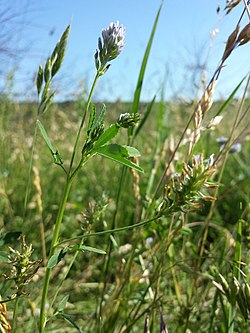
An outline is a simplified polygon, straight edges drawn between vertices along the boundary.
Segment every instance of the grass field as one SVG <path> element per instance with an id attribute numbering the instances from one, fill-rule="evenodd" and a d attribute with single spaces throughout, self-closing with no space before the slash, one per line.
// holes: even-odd
<path id="1" fill-rule="evenodd" d="M 225 277 L 230 285 L 233 273 L 238 220 L 242 223 L 241 245 L 242 249 L 241 281 L 247 280 L 249 240 L 249 148 L 249 133 L 239 138 L 242 145 L 242 151 L 229 154 L 220 184 L 214 212 L 211 219 L 203 256 L 199 257 L 200 243 L 211 204 L 205 202 L 196 212 L 176 212 L 169 218 L 164 217 L 146 226 L 114 234 L 111 239 L 109 234 L 92 237 L 85 240 L 84 244 L 107 251 L 110 238 L 113 244 L 107 276 L 105 276 L 105 255 L 88 252 L 80 253 L 64 283 L 55 305 L 66 295 L 70 296 L 64 311 L 84 332 L 97 331 L 98 313 L 102 296 L 102 318 L 103 332 L 117 332 L 121 329 L 134 332 L 142 331 L 147 317 L 157 333 L 162 313 L 169 331 L 185 332 L 188 327 L 191 332 L 226 332 L 226 313 L 230 304 L 211 281 L 220 282 L 219 273 Z M 75 182 L 67 204 L 60 238 L 65 239 L 80 235 L 86 229 L 92 233 L 112 228 L 113 217 L 116 213 L 116 227 L 129 226 L 139 221 L 143 210 L 147 207 L 150 193 L 149 181 L 151 177 L 153 190 L 179 137 L 186 118 L 193 106 L 156 103 L 148 121 L 135 143 L 141 153 L 140 164 L 145 170 L 144 174 L 134 174 L 127 170 L 117 212 L 116 201 L 122 167 L 102 157 L 90 160 Z M 34 124 L 35 104 L 15 104 L 6 101 L 1 106 L 5 111 L 1 126 L 1 223 L 2 233 L 21 231 L 25 235 L 27 244 L 33 244 L 33 261 L 43 258 L 41 237 L 45 237 L 47 249 L 51 241 L 52 230 L 58 207 L 58 200 L 63 188 L 63 172 L 53 164 L 41 136 L 37 137 L 33 166 L 37 173 L 32 172 L 32 181 L 26 213 L 23 221 L 23 206 L 28 174 L 28 167 Z M 76 126 L 77 115 L 80 111 L 77 103 L 53 105 L 45 120 L 49 133 L 53 133 L 56 145 L 66 160 L 70 153 Z M 40 267 L 27 289 L 28 296 L 20 299 L 19 331 L 32 331 L 36 325 L 44 269 Z M 206 157 L 213 153 L 217 155 L 220 149 L 216 138 L 225 136 L 232 124 L 237 101 L 233 101 L 225 112 L 225 118 L 219 128 L 203 134 L 198 149 Z M 71 262 L 71 255 L 67 254 L 52 271 L 52 290 L 56 288 Z M 112 122 L 121 113 L 129 111 L 131 104 L 108 105 L 108 122 Z M 187 150 L 187 144 L 182 144 L 168 174 L 180 169 Z M 62 319 L 49 322 L 50 331 L 73 332 L 72 326 L 66 327 Z M 237 305 L 235 331 L 247 332 L 247 324 Z M 1 279 L 2 299 L 11 294 L 11 283 Z M 162 123 L 163 131 L 159 132 L 159 115 L 161 111 L 168 120 Z M 223 102 L 215 102 L 211 114 L 216 113 Z M 213 178 L 216 184 L 221 165 L 221 161 Z M 44 235 L 41 234 L 41 221 L 45 227 Z M 3 265 L 4 272 L 9 272 L 9 265 Z M 11 314 L 12 302 L 6 305 Z M 118 142 L 126 143 L 122 134 Z M 5 245 L 16 246 L 17 240 Z M 155 175 L 151 171 L 157 163 Z M 142 114 L 147 105 L 141 105 Z M 104 281 L 107 288 L 103 296 Z M 214 188 L 208 193 L 213 196 Z M 39 199 L 42 207 L 39 211 Z"/>
<path id="2" fill-rule="evenodd" d="M 213 102 L 213 92 L 224 63 L 237 44 L 249 41 L 249 35 L 235 30 L 230 36 L 220 63 L 209 83 L 200 89 L 201 98 L 190 102 L 172 101 L 139 102 L 146 66 L 159 15 L 159 9 L 142 64 L 134 99 L 131 103 L 90 103 L 96 81 L 109 69 L 109 63 L 122 51 L 123 33 L 122 27 L 110 26 L 99 43 L 95 59 L 97 74 L 87 99 L 61 103 L 52 103 L 54 93 L 50 85 L 62 62 L 67 42 L 69 26 L 65 31 L 45 65 L 39 67 L 37 78 L 38 103 L 16 102 L 6 94 L 2 94 L 0 101 L 0 225 L 1 305 L 0 324 L 1 332 L 86 332 L 109 333 L 142 332 L 146 333 L 187 332 L 219 333 L 248 332 L 250 313 L 249 258 L 250 236 L 249 218 L 250 214 L 250 173 L 249 76 L 245 78 L 225 100 Z M 115 37 L 110 52 L 107 41 L 112 31 Z M 236 98 L 240 86 L 244 92 L 240 97 Z"/>

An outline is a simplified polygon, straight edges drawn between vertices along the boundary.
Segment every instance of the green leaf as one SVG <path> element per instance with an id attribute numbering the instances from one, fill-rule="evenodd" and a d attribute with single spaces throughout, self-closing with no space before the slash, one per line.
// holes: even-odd
<path id="1" fill-rule="evenodd" d="M 218 116 L 223 112 L 233 99 L 236 93 L 245 79 L 247 77 L 244 77 L 236 87 L 231 94 L 223 104 L 218 111 L 215 116 Z"/>
<path id="2" fill-rule="evenodd" d="M 78 325 L 72 320 L 70 316 L 63 314 L 65 313 L 60 312 L 56 315 L 62 318 L 67 322 L 73 326 L 73 327 L 77 329 L 77 331 L 81 333 L 82 331 Z"/>
<path id="3" fill-rule="evenodd" d="M 94 130 L 97 126 L 98 128 L 101 124 L 102 122 L 103 124 L 105 113 L 106 115 L 107 108 L 106 110 L 106 105 L 104 104 L 103 103 L 102 108 L 99 115 L 96 118 L 93 128 Z"/>
<path id="4" fill-rule="evenodd" d="M 88 138 L 91 131 L 95 120 L 96 112 L 95 104 L 93 103 L 91 103 L 90 112 L 89 120 L 87 130 L 87 132 Z"/>
<path id="5" fill-rule="evenodd" d="M 91 252 L 100 254 L 104 254 L 105 256 L 106 252 L 104 250 L 88 246 L 82 245 L 78 247 L 78 250 L 81 251 L 86 252 L 84 251 Z"/>
<path id="6" fill-rule="evenodd" d="M 141 156 L 140 152 L 135 148 L 130 146 L 123 145 L 122 147 L 126 149 L 128 156 L 129 157 L 137 157 Z"/>
<path id="7" fill-rule="evenodd" d="M 57 265 L 65 256 L 68 250 L 68 248 L 64 248 L 52 255 L 47 264 L 47 267 L 50 269 Z"/>
<path id="8" fill-rule="evenodd" d="M 109 144 L 104 146 L 103 146 L 96 149 L 95 147 L 95 151 L 96 153 L 102 156 L 110 159 L 116 162 L 136 170 L 143 173 L 144 171 L 143 169 L 136 164 L 130 161 L 127 157 L 129 157 L 128 151 L 125 147 L 115 144 Z"/>
<path id="9" fill-rule="evenodd" d="M 8 263 L 9 261 L 8 257 L 9 253 L 4 251 L 0 251 L 0 262 Z"/>
<path id="10" fill-rule="evenodd" d="M 16 231 L 18 232 L 9 232 L 1 236 L 0 241 L 0 245 L 3 246 L 3 245 L 16 243 L 18 239 L 22 233 L 23 232 Z"/>
<path id="11" fill-rule="evenodd" d="M 96 142 L 94 147 L 94 151 L 101 147 L 107 143 L 117 135 L 119 131 L 119 127 L 115 124 L 112 124 L 99 138 Z"/>
<path id="12" fill-rule="evenodd" d="M 69 295 L 67 295 L 64 297 L 63 298 L 58 305 L 57 310 L 58 311 L 60 312 L 64 310 L 66 306 L 66 304 L 69 298 Z"/>
<path id="13" fill-rule="evenodd" d="M 53 146 L 47 134 L 47 133 L 40 120 L 37 120 L 37 124 L 40 131 L 52 155 L 55 163 L 58 164 L 62 165 L 63 163 L 63 161 L 60 154 Z"/>
<path id="14" fill-rule="evenodd" d="M 49 138 L 45 129 L 40 121 L 41 120 L 37 120 L 37 124 L 40 131 L 48 147 L 52 154 L 56 152 L 56 151 L 53 146 Z"/>

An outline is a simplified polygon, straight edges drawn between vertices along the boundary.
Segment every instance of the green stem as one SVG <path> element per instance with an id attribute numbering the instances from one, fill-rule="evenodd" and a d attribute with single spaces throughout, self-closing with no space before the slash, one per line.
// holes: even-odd
<path id="1" fill-rule="evenodd" d="M 228 318 L 227 325 L 228 333 L 234 333 L 234 322 L 236 314 L 236 302 L 234 301 L 230 304 L 229 305 L 228 312 L 228 316 L 227 320 Z"/>
<path id="2" fill-rule="evenodd" d="M 96 85 L 98 79 L 100 75 L 99 71 L 97 71 L 96 75 L 93 82 L 88 98 L 85 110 L 84 111 L 76 138 L 71 159 L 70 164 L 69 170 L 67 174 L 67 179 L 63 195 L 61 201 L 54 229 L 52 242 L 51 244 L 49 258 L 54 254 L 58 241 L 62 219 L 63 219 L 65 208 L 73 179 L 81 166 L 82 166 L 83 162 L 83 157 L 80 161 L 76 169 L 71 173 L 73 166 L 73 164 L 77 149 L 80 139 L 84 123 L 91 101 L 94 89 Z M 51 273 L 51 269 L 47 267 L 46 270 L 43 288 L 42 295 L 40 313 L 40 328 L 39 332 L 43 333 L 45 328 L 46 322 L 46 317 L 45 308 L 46 304 Z"/>
<path id="3" fill-rule="evenodd" d="M 70 263 L 67 269 L 67 270 L 64 275 L 59 284 L 51 302 L 50 307 L 51 308 L 52 308 L 60 291 L 64 281 L 66 280 L 67 276 L 69 273 L 79 253 L 79 251 L 76 251 L 74 254 L 73 258 L 72 258 Z M 84 241 L 84 238 L 82 238 L 80 243 L 80 247 L 83 243 Z"/>
<path id="4" fill-rule="evenodd" d="M 106 230 L 98 232 L 91 233 L 78 236 L 63 240 L 63 241 L 57 243 L 57 247 L 65 243 L 67 243 L 73 240 L 76 240 L 80 238 L 88 238 L 90 237 L 103 235 L 107 234 L 111 234 L 124 231 L 133 229 L 143 226 L 159 219 L 161 217 L 158 215 L 150 219 L 131 225 L 123 227 L 121 227 L 113 229 Z"/>
<path id="5" fill-rule="evenodd" d="M 17 317 L 18 309 L 18 305 L 19 299 L 18 296 L 15 300 L 13 315 L 13 323 L 12 332 L 15 333 L 16 331 Z"/>
<path id="6" fill-rule="evenodd" d="M 91 101 L 95 86 L 96 86 L 97 81 L 100 76 L 100 74 L 98 70 L 97 72 L 92 85 L 88 98 L 86 105 L 86 107 L 82 116 L 82 119 L 80 124 L 75 142 L 71 159 L 70 164 L 69 171 L 69 175 L 72 169 L 74 160 L 81 134 L 84 123 Z"/>
<path id="7" fill-rule="evenodd" d="M 60 230 L 60 228 L 64 213 L 66 204 L 71 186 L 73 179 L 68 177 L 65 187 L 63 195 L 59 209 L 53 235 L 52 243 L 51 244 L 49 258 L 54 254 L 58 239 Z M 47 267 L 46 270 L 44 283 L 43 287 L 41 304 L 40 313 L 40 333 L 43 333 L 46 323 L 46 319 L 45 306 L 46 304 L 48 291 L 51 272 L 51 269 Z"/>

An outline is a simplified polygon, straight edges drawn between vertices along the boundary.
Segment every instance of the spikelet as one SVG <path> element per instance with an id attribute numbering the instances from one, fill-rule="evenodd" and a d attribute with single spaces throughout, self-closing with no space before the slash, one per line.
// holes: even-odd
<path id="1" fill-rule="evenodd" d="M 222 61 L 220 62 L 224 63 L 224 62 L 229 56 L 232 52 L 236 45 L 237 37 L 239 32 L 240 26 L 238 23 L 235 29 L 230 35 L 228 38 L 224 52 L 222 57 Z"/>
<path id="2" fill-rule="evenodd" d="M 197 143 L 199 139 L 200 135 L 200 131 L 202 120 L 202 115 L 203 117 L 202 110 L 200 102 L 195 109 L 194 118 L 194 127 L 193 140 L 193 144 Z"/>
<path id="3" fill-rule="evenodd" d="M 241 31 L 239 34 L 239 35 L 236 42 L 239 46 L 246 44 L 248 41 L 249 43 L 250 37 L 250 23 L 248 23 Z"/>
<path id="4" fill-rule="evenodd" d="M 213 103 L 213 99 L 215 88 L 217 81 L 218 80 L 213 79 L 207 87 L 202 96 L 200 102 L 200 103 L 201 108 L 202 112 L 203 117 L 210 109 Z"/>

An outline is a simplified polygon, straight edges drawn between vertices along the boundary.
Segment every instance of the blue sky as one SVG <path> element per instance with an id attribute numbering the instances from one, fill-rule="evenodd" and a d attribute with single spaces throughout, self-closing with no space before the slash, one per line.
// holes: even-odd
<path id="1" fill-rule="evenodd" d="M 97 39 L 103 28 L 107 27 L 110 22 L 119 20 L 126 28 L 126 45 L 123 52 L 113 63 L 106 75 L 99 81 L 95 95 L 95 99 L 114 101 L 118 99 L 125 101 L 131 100 L 138 76 L 140 65 L 160 2 L 160 0 L 58 0 L 45 0 L 41 2 L 29 0 L 11 0 L 12 8 L 21 13 L 20 18 L 23 22 L 22 29 L 16 36 L 16 45 L 26 49 L 16 73 L 15 90 L 32 98 L 36 91 L 32 89 L 34 74 L 40 62 L 44 62 L 58 40 L 68 23 L 72 23 L 70 37 L 63 67 L 55 83 L 59 91 L 58 98 L 72 98 L 72 92 L 79 91 L 79 83 L 83 81 L 85 86 L 88 90 L 95 72 L 93 57 L 97 44 Z M 195 93 L 194 84 L 198 76 L 195 66 L 207 62 L 207 80 L 211 77 L 222 55 L 227 38 L 234 28 L 243 7 L 243 2 L 229 15 L 225 16 L 223 10 L 226 0 L 193 0 L 187 1 L 165 0 L 150 56 L 143 88 L 142 100 L 149 101 L 161 88 L 164 81 L 166 98 L 177 96 L 185 98 L 192 98 Z M 248 74 L 250 69 L 249 54 L 250 49 L 248 44 L 236 50 L 228 60 L 220 78 L 216 94 L 217 98 L 227 96 L 244 75 Z M 209 52 L 211 30 L 219 28 L 219 34 L 214 38 L 213 46 Z M 215 12 L 219 2 L 221 6 L 221 11 L 219 15 Z M 246 16 L 242 23 L 249 23 Z"/>

